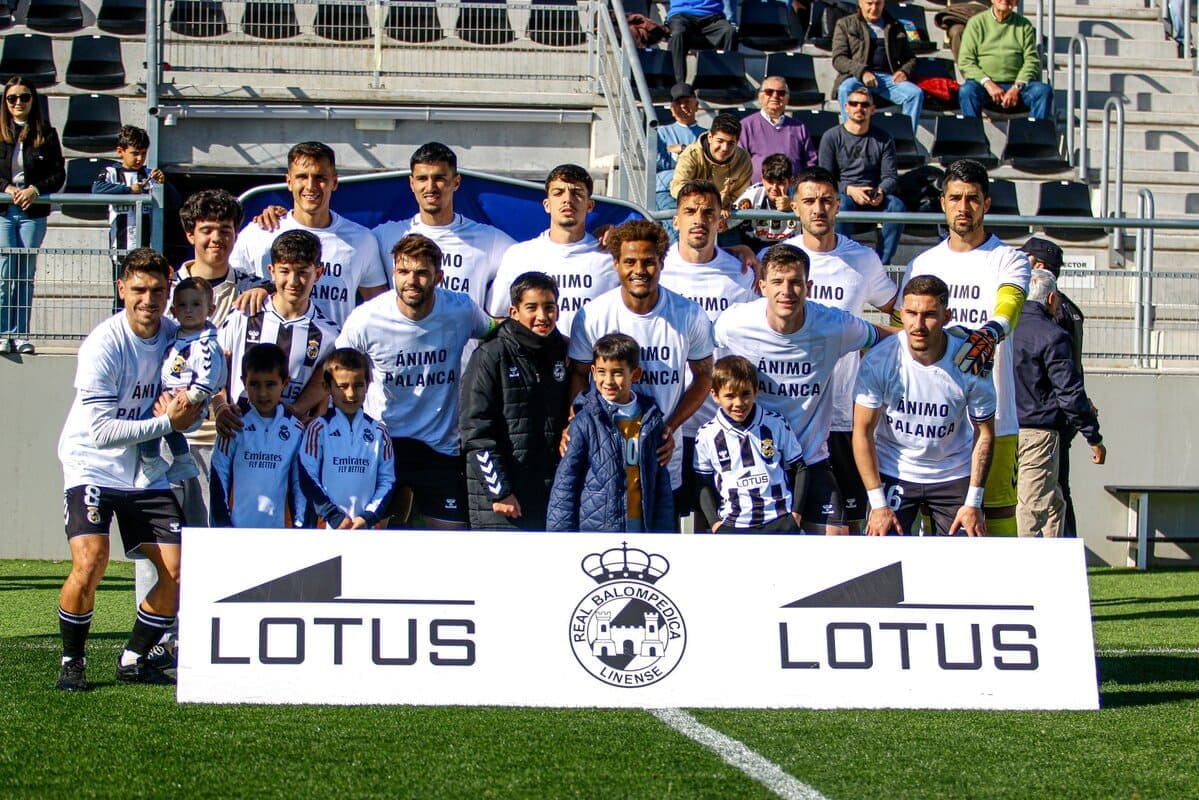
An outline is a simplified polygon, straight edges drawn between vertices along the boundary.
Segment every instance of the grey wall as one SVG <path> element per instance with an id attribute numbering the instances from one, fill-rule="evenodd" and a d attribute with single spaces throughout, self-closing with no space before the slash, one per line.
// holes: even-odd
<path id="1" fill-rule="evenodd" d="M 1199 486 L 1199 449 L 1196 444 L 1194 407 L 1199 397 L 1199 376 L 1088 373 L 1088 390 L 1100 413 L 1109 461 L 1104 467 L 1090 464 L 1087 445 L 1077 438 L 1072 451 L 1074 492 L 1080 528 L 1093 563 L 1126 564 L 1127 545 L 1106 541 L 1106 536 L 1127 531 L 1127 506 L 1104 491 L 1103 484 L 1126 483 L 1163 484 L 1184 482 Z M 4 409 L 0 440 L 0 506 L 6 510 L 0 521 L 0 558 L 62 559 L 69 557 L 62 526 L 62 478 L 57 456 L 57 439 L 73 395 L 74 356 L 42 355 L 29 358 L 0 357 L 0 408 Z M 1199 528 L 1199 498 L 1169 498 L 1154 505 L 1153 525 L 1165 533 L 1196 533 Z M 1160 546 L 1156 552 L 1156 563 L 1195 563 L 1185 550 L 1175 546 Z"/>

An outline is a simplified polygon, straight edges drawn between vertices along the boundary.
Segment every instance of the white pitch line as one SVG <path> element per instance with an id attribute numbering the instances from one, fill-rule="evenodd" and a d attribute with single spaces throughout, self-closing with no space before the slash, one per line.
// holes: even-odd
<path id="1" fill-rule="evenodd" d="M 774 793 L 785 800 L 829 800 L 825 796 L 812 787 L 786 773 L 780 766 L 754 751 L 741 742 L 701 723 L 688 713 L 679 708 L 646 709 L 666 725 L 719 755 L 724 761 L 765 786 Z"/>

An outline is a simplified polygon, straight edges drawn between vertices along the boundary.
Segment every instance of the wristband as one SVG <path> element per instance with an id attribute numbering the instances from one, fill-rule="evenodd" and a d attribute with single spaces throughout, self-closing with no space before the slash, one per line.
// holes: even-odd
<path id="1" fill-rule="evenodd" d="M 976 486 L 970 486 L 967 493 L 964 505 L 980 509 L 983 505 L 984 487 Z"/>
<path id="2" fill-rule="evenodd" d="M 886 507 L 887 505 L 884 492 L 881 486 L 873 489 L 867 490 L 867 496 L 869 507 L 872 509 Z"/>

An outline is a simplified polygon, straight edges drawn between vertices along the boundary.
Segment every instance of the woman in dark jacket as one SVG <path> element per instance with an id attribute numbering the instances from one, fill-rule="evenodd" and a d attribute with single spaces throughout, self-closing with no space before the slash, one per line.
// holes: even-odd
<path id="1" fill-rule="evenodd" d="M 0 248 L 39 248 L 45 236 L 50 204 L 35 202 L 40 195 L 57 192 L 65 182 L 65 165 L 57 133 L 44 117 L 36 88 L 19 76 L 14 76 L 5 83 L 4 101 L 0 106 L 0 187 L 13 199 L 4 208 L 0 223 Z M 36 266 L 36 255 L 0 255 L 0 353 L 34 354 L 34 346 L 27 340 Z"/>

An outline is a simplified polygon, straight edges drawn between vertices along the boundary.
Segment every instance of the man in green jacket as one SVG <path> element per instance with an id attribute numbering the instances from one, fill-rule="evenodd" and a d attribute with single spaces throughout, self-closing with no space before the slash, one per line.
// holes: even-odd
<path id="1" fill-rule="evenodd" d="M 1015 10 L 1017 0 L 993 0 L 990 11 L 977 14 L 970 18 L 963 33 L 958 59 L 958 66 L 965 80 L 960 89 L 960 105 L 962 114 L 967 117 L 979 117 L 984 104 L 1003 112 L 1014 112 L 1021 103 L 1028 108 L 1031 119 L 1051 118 L 1053 93 L 1052 87 L 1041 81 L 1041 62 L 1037 47 L 1036 31 L 1030 21 Z"/>

